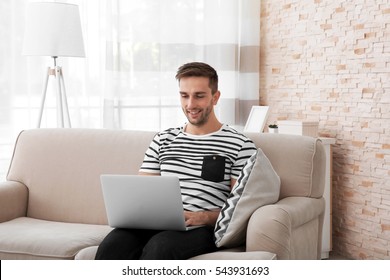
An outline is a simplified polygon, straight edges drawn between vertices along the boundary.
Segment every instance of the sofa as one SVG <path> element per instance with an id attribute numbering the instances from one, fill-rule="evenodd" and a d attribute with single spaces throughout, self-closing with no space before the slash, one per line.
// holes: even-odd
<path id="1" fill-rule="evenodd" d="M 6 181 L 0 183 L 0 259 L 93 259 L 101 240 L 113 229 L 108 226 L 100 182 L 100 175 L 105 173 L 118 174 L 137 174 L 145 152 L 156 132 L 95 129 L 48 129 L 23 130 L 17 138 Z M 278 203 L 261 207 L 252 214 L 247 225 L 246 243 L 236 248 L 225 248 L 214 253 L 197 256 L 192 259 L 320 259 L 321 252 L 322 229 L 325 205 L 323 194 L 325 179 L 325 151 L 319 139 L 304 136 L 273 134 L 247 134 L 264 152 L 282 181 Z"/>

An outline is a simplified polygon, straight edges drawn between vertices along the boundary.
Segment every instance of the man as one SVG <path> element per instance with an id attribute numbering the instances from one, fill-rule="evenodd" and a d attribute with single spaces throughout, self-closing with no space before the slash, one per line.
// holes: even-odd
<path id="1" fill-rule="evenodd" d="M 144 161 L 140 169 L 140 175 L 173 175 L 179 177 L 184 208 L 184 214 L 187 226 L 203 226 L 189 231 L 161 231 L 137 229 L 115 229 L 104 239 L 97 252 L 96 259 L 187 259 L 197 255 L 216 251 L 213 235 L 214 227 L 220 211 L 232 188 L 245 162 L 256 150 L 255 146 L 252 141 L 228 126 L 219 122 L 213 109 L 220 97 L 220 93 L 218 89 L 218 75 L 212 67 L 204 63 L 194 62 L 185 64 L 179 68 L 176 77 L 179 82 L 180 96 L 182 109 L 189 122 L 182 127 L 168 129 L 157 134 L 146 151 Z"/>

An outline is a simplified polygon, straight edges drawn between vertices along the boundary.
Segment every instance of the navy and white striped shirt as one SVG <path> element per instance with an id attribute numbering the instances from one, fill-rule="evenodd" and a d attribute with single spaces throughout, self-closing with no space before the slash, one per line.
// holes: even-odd
<path id="1" fill-rule="evenodd" d="M 210 134 L 204 135 L 192 135 L 184 132 L 184 127 L 174 128 L 163 131 L 157 134 L 154 138 L 145 154 L 144 160 L 140 170 L 142 172 L 160 174 L 163 176 L 175 176 L 179 177 L 184 208 L 185 210 L 192 211 L 210 210 L 222 207 L 230 192 L 231 179 L 237 179 L 243 167 L 247 160 L 256 150 L 254 143 L 245 136 L 227 125 L 223 125 L 220 130 Z"/>

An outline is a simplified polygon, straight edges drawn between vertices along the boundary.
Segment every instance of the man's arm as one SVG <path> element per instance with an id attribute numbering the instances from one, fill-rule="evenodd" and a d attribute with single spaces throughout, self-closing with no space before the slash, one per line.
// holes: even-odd
<path id="1" fill-rule="evenodd" d="M 142 172 L 137 173 L 140 175 L 147 176 L 159 176 L 162 174 L 158 173 L 154 173 Z"/>
<path id="2" fill-rule="evenodd" d="M 233 187 L 235 184 L 237 180 L 232 178 L 231 181 L 231 186 L 230 187 L 232 191 Z"/>
<path id="3" fill-rule="evenodd" d="M 214 209 L 216 210 L 204 211 L 192 212 L 188 211 L 184 211 L 185 218 L 187 226 L 204 225 L 210 226 L 214 226 L 221 210 L 219 209 Z M 237 180 L 235 179 L 231 179 L 231 190 L 235 184 Z"/>

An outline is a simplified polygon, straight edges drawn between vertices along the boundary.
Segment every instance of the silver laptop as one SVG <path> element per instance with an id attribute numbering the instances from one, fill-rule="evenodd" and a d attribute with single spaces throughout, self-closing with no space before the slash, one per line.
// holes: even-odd
<path id="1" fill-rule="evenodd" d="M 117 175 L 103 174 L 101 178 L 102 189 L 109 226 L 117 228 L 132 228 L 162 230 L 176 230 L 183 231 L 191 229 L 196 227 L 186 227 L 185 222 L 181 195 L 179 181 L 178 177 L 168 176 L 151 176 L 129 175 Z"/>

